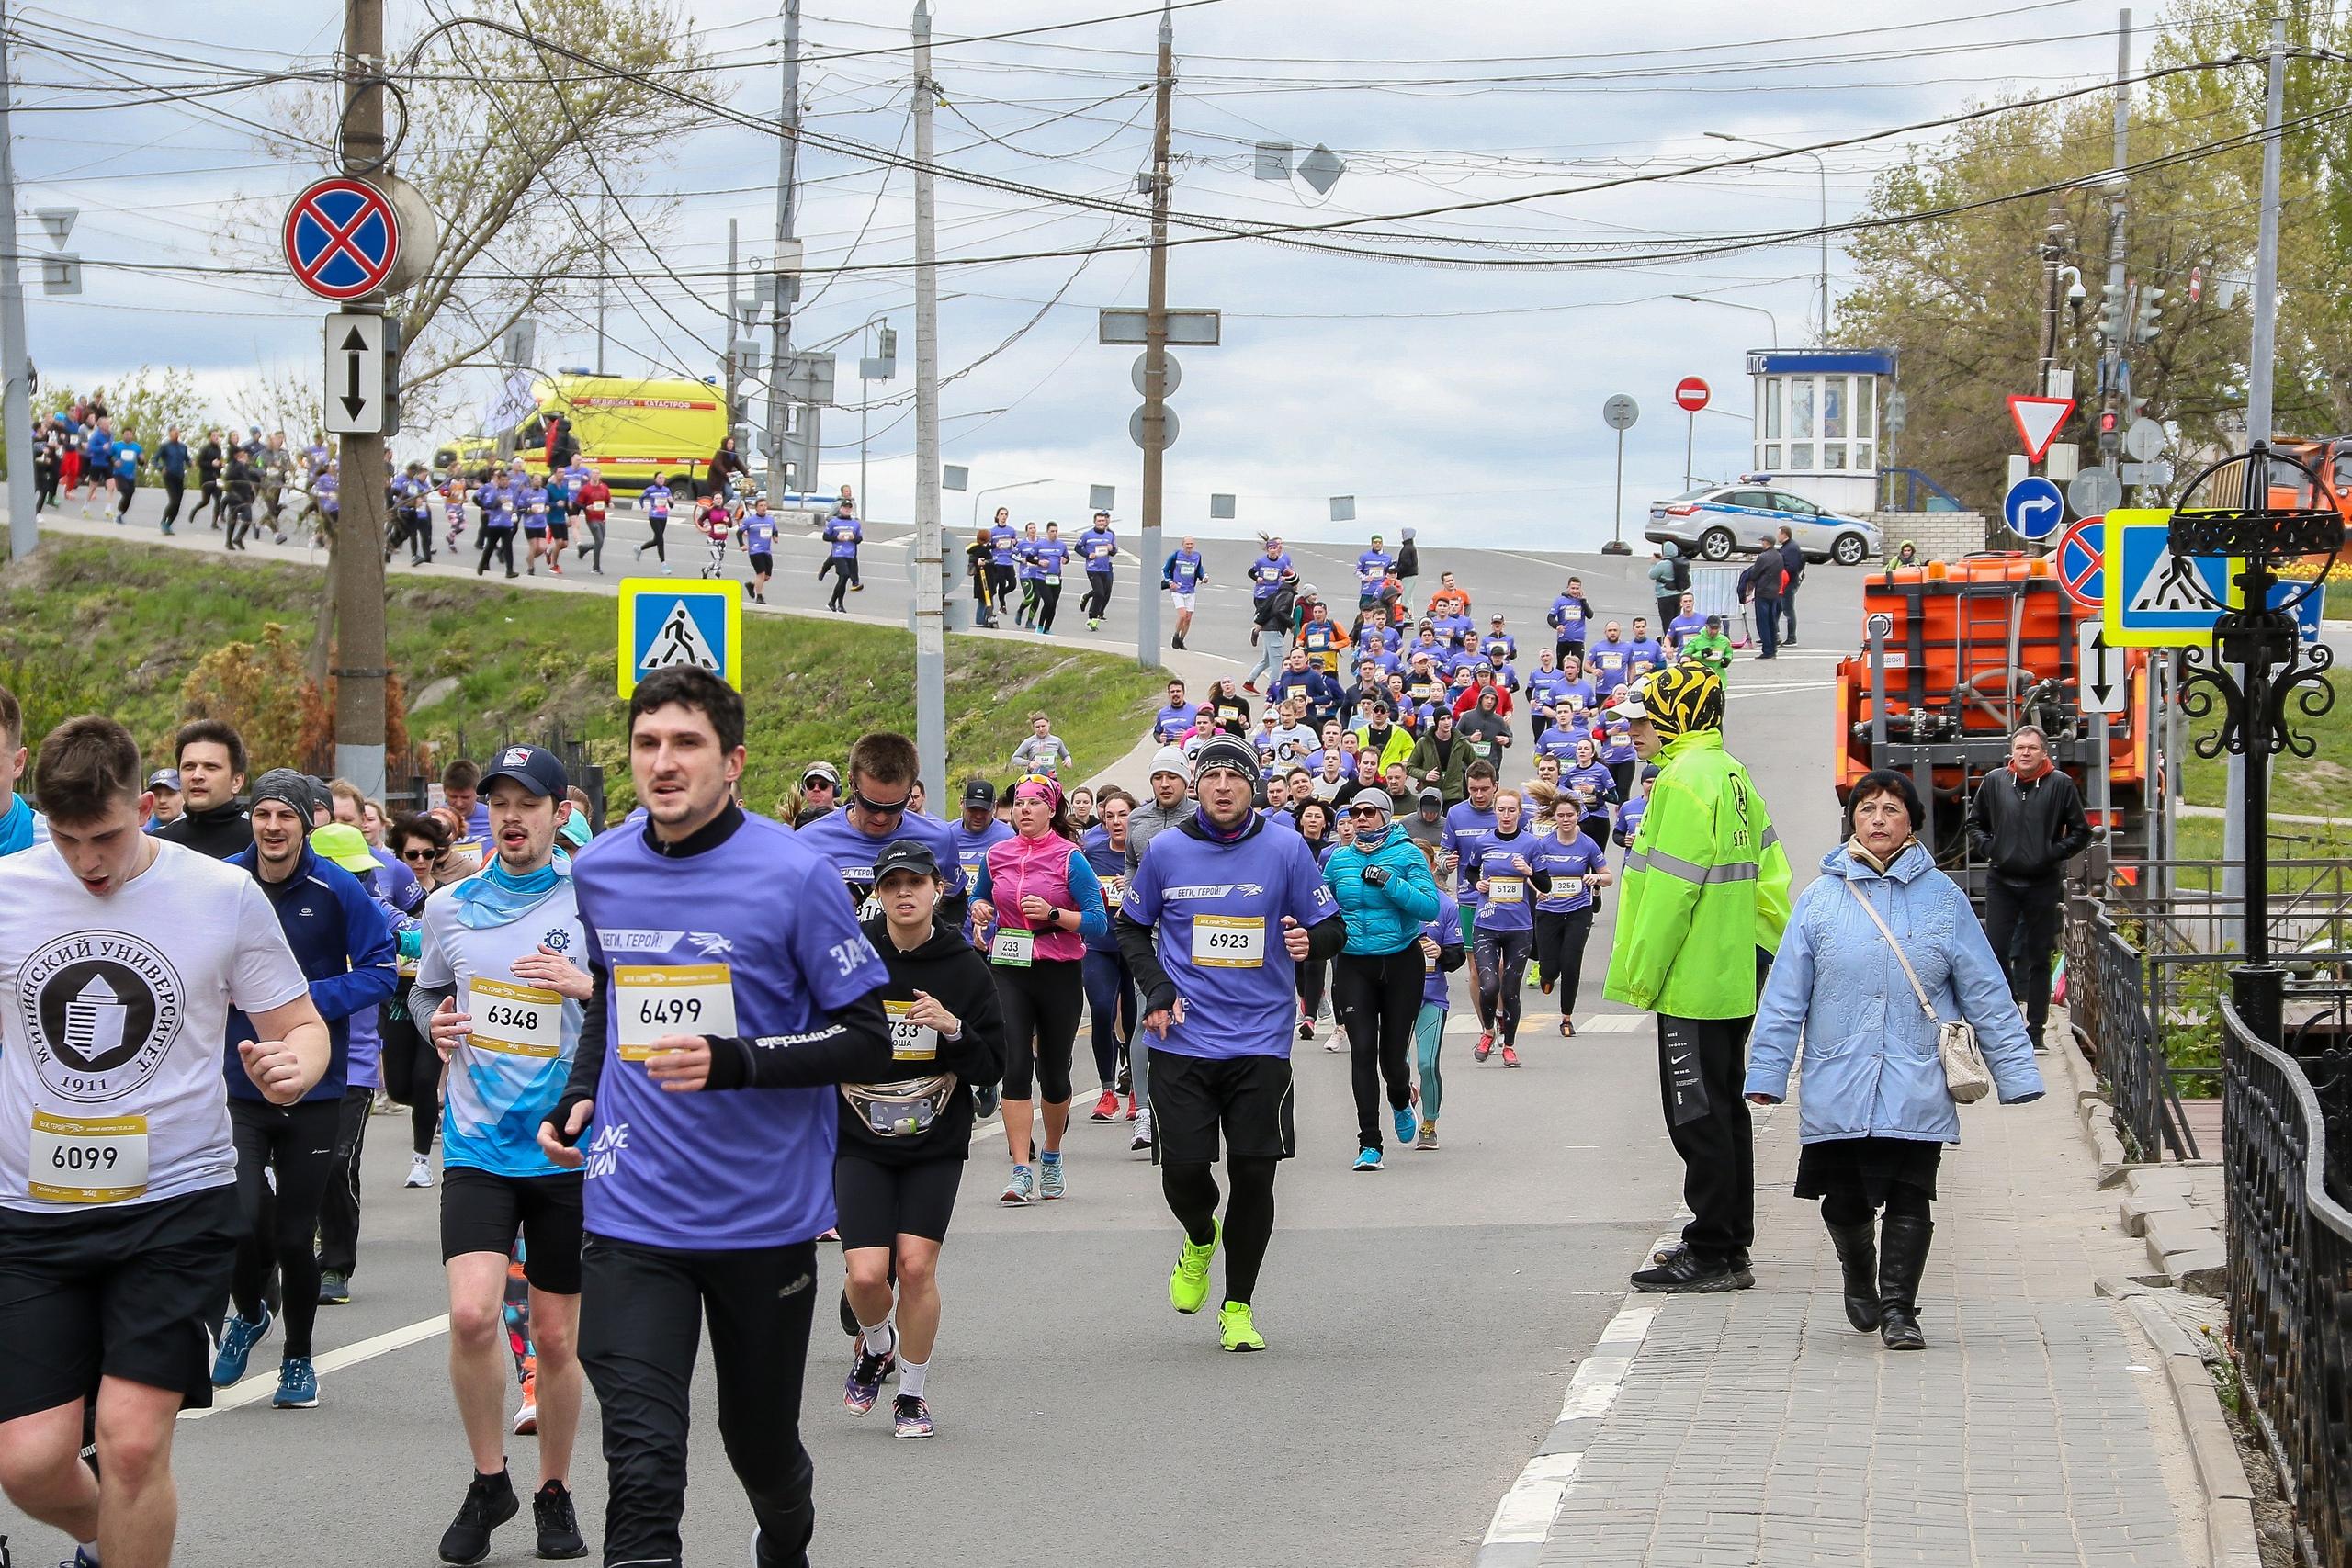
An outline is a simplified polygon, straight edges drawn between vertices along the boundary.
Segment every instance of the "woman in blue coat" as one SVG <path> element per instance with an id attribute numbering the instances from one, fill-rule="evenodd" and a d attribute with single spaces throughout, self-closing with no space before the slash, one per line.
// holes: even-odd
<path id="1" fill-rule="evenodd" d="M 1801 1048 L 1804 1071 L 1796 1196 L 1817 1199 L 1841 1263 L 1847 1314 L 1857 1330 L 1878 1328 L 1888 1349 L 1923 1348 L 1915 1300 L 1934 1229 L 1929 1211 L 1942 1145 L 1959 1142 L 1959 1120 L 1938 1052 L 1938 1021 L 1965 1021 L 1973 1027 L 2002 1103 L 2037 1100 L 2044 1089 L 2007 982 L 1962 890 L 1939 869 L 1914 834 L 1926 815 L 1909 778 L 1883 769 L 1861 778 L 1849 796 L 1849 840 L 1823 860 L 1822 875 L 1798 897 L 1755 1018 L 1745 1091 L 1752 1104 L 1770 1105 L 1784 1100 Z M 1930 1020 L 1872 910 L 1894 936 L 1934 1012 Z M 1873 1236 L 1873 1218 L 1883 1206 L 1885 1219 Z"/>

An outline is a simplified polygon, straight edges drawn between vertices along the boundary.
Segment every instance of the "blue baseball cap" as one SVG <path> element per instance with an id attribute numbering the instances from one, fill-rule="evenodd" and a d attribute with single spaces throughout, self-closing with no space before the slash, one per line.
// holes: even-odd
<path id="1" fill-rule="evenodd" d="M 481 772 L 480 782 L 481 792 L 486 795 L 490 784 L 498 778 L 508 778 L 521 784 L 535 795 L 552 798 L 564 798 L 569 786 L 568 773 L 560 760 L 545 750 L 530 745 L 515 745 L 500 750 L 493 763 Z"/>

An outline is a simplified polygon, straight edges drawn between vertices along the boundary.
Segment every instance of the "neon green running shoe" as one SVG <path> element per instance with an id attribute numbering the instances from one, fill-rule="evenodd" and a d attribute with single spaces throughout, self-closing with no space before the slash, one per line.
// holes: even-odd
<path id="1" fill-rule="evenodd" d="M 1221 1243 L 1221 1222 L 1213 1219 L 1212 1241 L 1204 1246 L 1191 1243 L 1188 1235 L 1183 1239 L 1179 1260 L 1170 1279 L 1169 1292 L 1170 1303 L 1180 1314 L 1196 1314 L 1204 1303 L 1208 1293 L 1210 1263 Z"/>
<path id="2" fill-rule="evenodd" d="M 1227 1352 L 1261 1351 L 1267 1348 L 1266 1341 L 1255 1327 L 1251 1305 L 1228 1301 L 1223 1304 L 1220 1314 L 1222 1347 Z"/>

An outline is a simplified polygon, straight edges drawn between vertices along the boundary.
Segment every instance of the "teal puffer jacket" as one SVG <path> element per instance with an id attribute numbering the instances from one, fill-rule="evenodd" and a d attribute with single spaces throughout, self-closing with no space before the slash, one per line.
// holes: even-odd
<path id="1" fill-rule="evenodd" d="M 1346 843 L 1332 851 L 1323 873 L 1340 908 L 1346 931 L 1345 953 L 1360 956 L 1385 955 L 1416 944 L 1423 924 L 1436 915 L 1439 904 L 1438 888 L 1421 851 L 1393 824 L 1380 845 L 1369 851 Z M 1388 871 L 1386 882 L 1377 886 L 1364 880 L 1363 871 L 1374 864 Z"/>

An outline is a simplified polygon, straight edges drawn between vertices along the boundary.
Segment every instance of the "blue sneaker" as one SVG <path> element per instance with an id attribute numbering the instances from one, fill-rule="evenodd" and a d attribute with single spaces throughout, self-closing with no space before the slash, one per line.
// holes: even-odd
<path id="1" fill-rule="evenodd" d="M 281 1363 L 279 1384 L 272 1401 L 274 1407 L 280 1409 L 306 1409 L 315 1407 L 319 1402 L 319 1383 L 311 1357 L 288 1357 Z"/>
<path id="2" fill-rule="evenodd" d="M 1359 1172 L 1372 1172 L 1383 1169 L 1383 1155 L 1379 1148 L 1367 1146 L 1361 1149 L 1351 1169 Z"/>
<path id="3" fill-rule="evenodd" d="M 1066 1196 L 1066 1182 L 1062 1162 L 1057 1153 L 1047 1152 L 1042 1155 L 1039 1174 L 1038 1196 L 1043 1201 L 1059 1200 Z"/>
<path id="4" fill-rule="evenodd" d="M 267 1332 L 274 1321 L 266 1303 L 258 1321 L 249 1321 L 233 1314 L 225 1326 L 212 1371 L 212 1381 L 215 1387 L 228 1387 L 245 1377 L 251 1352 Z"/>
<path id="5" fill-rule="evenodd" d="M 1410 1106 L 1396 1109 L 1393 1113 L 1393 1123 L 1400 1147 L 1409 1147 L 1414 1143 L 1418 1130 L 1417 1116 Z"/>

